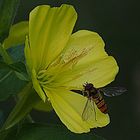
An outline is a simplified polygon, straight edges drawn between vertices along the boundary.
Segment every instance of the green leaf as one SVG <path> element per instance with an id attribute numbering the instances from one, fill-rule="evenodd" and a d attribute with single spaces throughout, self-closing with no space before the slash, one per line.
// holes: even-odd
<path id="1" fill-rule="evenodd" d="M 0 61 L 0 69 L 9 69 L 9 65 L 6 63 L 2 61 Z"/>
<path id="2" fill-rule="evenodd" d="M 36 124 L 27 124 L 23 125 L 23 126 L 20 130 L 18 134 L 15 137 L 14 135 L 14 140 L 105 140 L 105 139 L 99 136 L 95 135 L 95 133 L 93 132 L 81 134 L 76 134 L 71 132 L 65 127 L 61 125 L 56 125 L 52 124 L 54 125 L 49 124 L 51 125 L 40 124 L 34 123 Z M 8 140 L 7 138 L 6 140 Z"/>
<path id="3" fill-rule="evenodd" d="M 9 70 L 0 69 L 0 101 L 5 100 L 10 96 L 13 95 L 17 95 L 20 91 L 26 84 L 27 82 L 20 80 L 13 71 Z"/>
<path id="4" fill-rule="evenodd" d="M 26 35 L 28 34 L 28 27 L 29 29 L 28 25 L 29 27 L 28 23 L 29 25 L 28 21 L 24 21 L 20 22 L 14 25 L 10 28 L 10 30 L 8 38 L 5 39 L 3 43 L 4 47 L 5 48 L 7 49 L 8 48 L 21 45 L 22 44 L 24 44 Z"/>
<path id="5" fill-rule="evenodd" d="M 26 75 L 27 74 L 25 66 L 23 62 L 24 62 L 24 47 L 22 46 L 18 46 L 13 48 L 8 49 L 8 52 L 12 58 L 13 64 L 7 64 L 5 61 L 4 63 L 1 59 L 0 68 L 0 101 L 5 100 L 10 96 L 13 95 L 17 95 L 20 91 L 27 83 L 26 81 L 21 81 L 26 79 L 23 78 L 27 78 Z M 16 62 L 18 61 L 23 61 L 21 62 Z M 14 69 L 16 72 L 16 73 L 13 71 Z M 23 80 L 20 80 L 21 79 Z"/>
<path id="6" fill-rule="evenodd" d="M 2 43 L 7 36 L 8 36 L 9 30 L 16 14 L 17 8 L 19 4 L 19 1 L 21 0 L 1 0 L 0 3 L 0 42 Z"/>
<path id="7" fill-rule="evenodd" d="M 16 105 L 8 117 L 8 118 L 3 126 L 3 129 L 7 129 L 13 126 L 21 120 L 32 110 L 33 106 L 39 102 L 40 100 L 39 96 L 37 94 L 34 90 L 31 83 L 28 83 L 23 89 L 20 94 L 20 97 Z"/>
<path id="8" fill-rule="evenodd" d="M 25 61 L 24 50 L 24 46 L 22 45 L 20 46 L 18 46 L 7 49 L 8 54 L 10 54 L 10 56 L 11 56 L 13 61 L 16 62 L 22 61 L 23 63 Z"/>
<path id="9" fill-rule="evenodd" d="M 29 81 L 29 78 L 27 73 L 25 64 L 22 62 L 18 62 L 16 63 L 10 64 L 9 67 L 16 72 L 17 77 L 22 80 Z"/>
<path id="10" fill-rule="evenodd" d="M 21 73 L 27 73 L 25 65 L 23 62 L 15 62 L 17 63 L 10 64 L 9 67 L 10 68 L 15 71 Z"/>
<path id="11" fill-rule="evenodd" d="M 16 76 L 20 79 L 25 81 L 29 81 L 29 77 L 27 71 L 26 72 L 26 67 L 24 63 L 20 62 L 15 63 L 11 64 L 7 64 L 3 62 L 0 62 L 0 69 L 8 69 L 10 72 L 10 70 L 14 72 L 15 72 Z"/>
<path id="12" fill-rule="evenodd" d="M 2 47 L 4 46 L 0 47 L 0 53 L 2 56 L 3 60 L 4 61 L 0 60 L 0 67 L 1 69 L 5 69 L 14 70 L 19 79 L 27 81 L 29 81 L 29 78 L 27 73 L 25 64 L 24 63 L 24 50 L 23 52 L 24 47 L 23 46 L 19 46 L 9 49 L 8 51 L 4 48 Z"/>
<path id="13" fill-rule="evenodd" d="M 26 68 L 24 64 L 25 63 L 20 62 L 9 64 L 5 63 L 4 61 L 0 61 L 0 69 L 6 69 L 15 71 L 21 73 L 26 73 Z"/>

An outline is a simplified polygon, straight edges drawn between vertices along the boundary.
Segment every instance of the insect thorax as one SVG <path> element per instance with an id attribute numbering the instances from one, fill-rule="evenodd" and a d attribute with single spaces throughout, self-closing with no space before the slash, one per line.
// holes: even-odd
<path id="1" fill-rule="evenodd" d="M 94 87 L 92 83 L 86 83 L 86 84 L 82 86 L 84 86 L 83 95 L 89 98 L 95 96 L 98 92 L 98 90 Z"/>

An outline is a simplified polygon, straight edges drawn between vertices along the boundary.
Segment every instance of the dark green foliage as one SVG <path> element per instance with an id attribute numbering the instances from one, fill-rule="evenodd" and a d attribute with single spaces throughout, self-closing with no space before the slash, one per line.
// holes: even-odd
<path id="1" fill-rule="evenodd" d="M 21 46 L 16 46 L 8 49 L 7 51 L 10 55 L 11 56 L 13 61 L 16 62 L 22 61 L 23 63 L 25 61 L 24 52 L 24 45 L 19 45 Z"/>
<path id="2" fill-rule="evenodd" d="M 8 64 L 4 62 L 3 61 L 1 57 L 0 66 L 0 97 L 0 101 L 7 99 L 10 95 L 17 95 L 20 91 L 26 84 L 27 82 L 22 80 L 27 80 L 28 78 L 26 69 L 25 65 L 23 61 L 24 61 L 23 48 L 25 47 L 17 46 L 18 47 L 11 48 L 8 52 L 12 58 L 14 62 L 12 64 Z"/>
<path id="3" fill-rule="evenodd" d="M 7 99 L 10 95 L 15 95 L 19 93 L 21 89 L 25 86 L 26 82 L 19 79 L 16 75 L 14 71 L 9 70 L 5 70 L 1 69 L 0 72 L 0 101 Z"/>
<path id="4" fill-rule="evenodd" d="M 0 42 L 2 43 L 7 36 L 8 36 L 9 30 L 16 14 L 17 6 L 18 8 L 19 2 L 21 0 L 1 0 L 0 3 Z"/>
<path id="5" fill-rule="evenodd" d="M 0 110 L 0 128 L 2 124 L 3 124 L 4 118 L 3 112 L 4 111 Z"/>
<path id="6" fill-rule="evenodd" d="M 14 132 L 12 129 L 11 131 L 5 140 L 106 140 L 103 138 L 98 136 L 93 132 L 81 134 L 77 134 L 70 132 L 67 128 L 62 125 L 51 125 L 39 124 L 35 123 L 33 124 L 25 124 L 18 130 L 15 129 Z M 12 135 L 14 134 L 15 136 Z M 2 133 L 1 134 L 2 136 Z"/>
<path id="7" fill-rule="evenodd" d="M 3 129 L 7 129 L 13 126 L 23 119 L 32 109 L 36 103 L 38 103 L 40 100 L 39 96 L 35 92 L 33 88 L 31 83 L 29 83 L 21 90 L 19 98 L 18 99 L 20 100 L 18 100 L 16 105 L 8 117 L 8 118 L 4 124 L 3 127 Z"/>

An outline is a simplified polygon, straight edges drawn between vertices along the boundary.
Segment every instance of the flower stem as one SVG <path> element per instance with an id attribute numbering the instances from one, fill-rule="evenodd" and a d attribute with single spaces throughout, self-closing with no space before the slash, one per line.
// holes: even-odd
<path id="1" fill-rule="evenodd" d="M 26 117 L 26 119 L 29 121 L 27 122 L 34 123 L 34 121 L 31 116 L 31 115 L 28 114 Z"/>

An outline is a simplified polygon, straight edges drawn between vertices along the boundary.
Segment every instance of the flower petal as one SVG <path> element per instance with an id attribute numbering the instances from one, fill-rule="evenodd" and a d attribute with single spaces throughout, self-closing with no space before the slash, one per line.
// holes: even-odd
<path id="1" fill-rule="evenodd" d="M 32 80 L 33 86 L 35 90 L 43 101 L 45 102 L 46 100 L 46 96 L 44 92 L 41 87 L 37 78 L 37 74 L 33 66 L 33 62 L 31 50 L 28 38 L 28 36 L 26 36 L 25 45 L 24 51 L 25 53 L 26 62 L 27 70 L 29 74 L 30 75 Z"/>
<path id="2" fill-rule="evenodd" d="M 35 70 L 44 69 L 46 69 L 51 62 L 58 56 L 63 49 L 67 43 L 67 41 L 68 41 L 72 31 L 77 18 L 77 16 L 76 12 L 73 7 L 69 5 L 64 4 L 60 7 L 49 8 L 51 7 L 46 5 L 39 6 L 32 10 L 31 14 L 30 12 L 29 27 L 29 35 L 31 50 L 33 58 Z"/>
<path id="3" fill-rule="evenodd" d="M 67 45 L 67 46 L 63 52 L 63 58 L 62 56 L 63 61 L 67 62 L 76 57 L 78 60 L 76 64 L 77 65 L 81 65 L 86 64 L 92 61 L 92 62 L 96 61 L 100 59 L 102 59 L 107 56 L 107 54 L 104 49 L 104 42 L 100 36 L 96 33 L 91 31 L 85 30 L 80 30 L 73 34 L 72 35 Z M 79 58 L 80 56 L 80 60 Z"/>
<path id="4" fill-rule="evenodd" d="M 53 107 L 60 119 L 67 127 L 69 129 L 73 132 L 78 133 L 89 132 L 90 130 L 90 128 L 101 127 L 102 127 L 108 124 L 109 122 L 109 118 L 108 114 L 102 114 L 100 110 L 99 111 L 95 105 L 96 116 L 97 121 L 96 119 L 95 121 L 95 113 L 88 114 L 91 115 L 88 120 L 84 121 L 82 118 L 82 113 L 86 103 L 87 99 L 87 98 L 72 92 L 68 91 L 64 89 L 60 89 L 46 90 L 44 89 L 51 102 Z"/>
<path id="5" fill-rule="evenodd" d="M 115 77 L 118 72 L 118 68 L 117 64 L 115 60 L 112 56 L 108 56 L 98 61 L 90 62 L 90 63 L 73 67 L 73 68 L 59 74 L 55 80 L 56 83 L 59 83 L 59 85 L 62 85 L 70 89 L 79 89 L 83 88 L 82 85 L 86 82 L 93 83 L 93 84 L 96 88 L 103 87 L 113 81 Z"/>
<path id="6" fill-rule="evenodd" d="M 96 87 L 100 87 L 104 86 L 113 81 L 118 71 L 118 67 L 116 62 L 114 58 L 110 56 L 108 56 L 104 49 L 104 43 L 102 39 L 97 33 L 85 30 L 81 30 L 73 34 L 70 39 L 68 43 L 66 48 L 63 51 L 61 55 L 56 62 L 53 67 L 47 70 L 53 73 L 56 71 L 55 74 L 57 75 L 55 78 L 54 83 L 55 83 L 58 84 L 54 86 L 61 85 L 65 86 L 71 89 L 82 88 L 82 85 L 86 82 L 92 82 Z"/>

